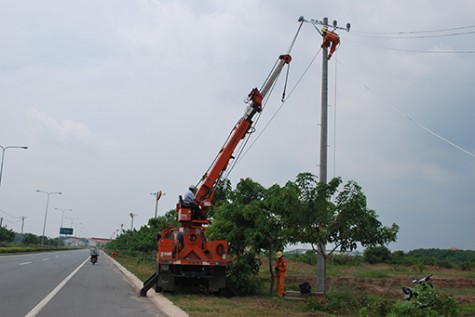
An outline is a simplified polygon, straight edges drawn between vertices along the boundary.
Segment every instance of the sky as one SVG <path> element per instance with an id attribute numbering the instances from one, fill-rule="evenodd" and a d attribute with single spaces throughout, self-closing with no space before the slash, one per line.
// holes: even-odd
<path id="1" fill-rule="evenodd" d="M 368 208 L 375 210 L 384 226 L 396 223 L 400 228 L 397 242 L 389 244 L 389 249 L 407 251 L 419 248 L 446 248 L 475 249 L 475 76 L 475 2 L 471 0 L 325 1 L 306 0 L 178 1 L 140 0 L 63 1 L 57 0 L 0 0 L 0 146 L 28 146 L 27 150 L 6 148 L 0 190 L 0 215 L 3 225 L 17 232 L 25 232 L 57 238 L 60 226 L 73 227 L 79 236 L 111 238 L 121 229 L 140 228 L 155 214 L 155 196 L 150 194 L 160 190 L 165 193 L 158 202 L 159 216 L 175 207 L 179 195 L 183 195 L 189 185 L 198 183 L 247 106 L 243 101 L 252 88 L 261 87 L 279 55 L 286 53 L 299 27 L 298 17 L 321 21 L 325 16 L 343 26 L 351 22 L 350 32 L 339 30 L 341 45 L 329 62 L 328 103 L 328 178 L 341 177 L 344 183 L 355 179 L 367 197 Z M 266 105 L 247 150 L 229 176 L 234 187 L 240 179 L 249 177 L 266 187 L 292 180 L 301 172 L 319 173 L 321 88 L 322 76 L 321 36 L 311 23 L 303 23 L 293 47 L 287 87 L 287 101 L 281 102 L 285 76 L 280 77 Z M 50 196 L 45 227 L 46 203 Z"/>

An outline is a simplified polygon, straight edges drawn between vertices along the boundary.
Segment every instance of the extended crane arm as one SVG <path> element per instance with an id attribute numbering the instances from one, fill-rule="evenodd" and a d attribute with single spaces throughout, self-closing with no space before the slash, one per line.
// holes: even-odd
<path id="1" fill-rule="evenodd" d="M 248 94 L 248 105 L 243 116 L 235 126 L 228 140 L 219 153 L 214 163 L 203 177 L 198 187 L 196 198 L 201 205 L 204 216 L 211 206 L 211 201 L 215 192 L 215 187 L 221 175 L 226 169 L 230 161 L 233 157 L 233 153 L 241 141 L 248 132 L 252 125 L 252 119 L 255 114 L 262 111 L 262 102 L 275 82 L 285 65 L 291 62 L 291 55 L 281 55 L 276 66 L 263 85 L 260 92 L 256 87 Z"/>

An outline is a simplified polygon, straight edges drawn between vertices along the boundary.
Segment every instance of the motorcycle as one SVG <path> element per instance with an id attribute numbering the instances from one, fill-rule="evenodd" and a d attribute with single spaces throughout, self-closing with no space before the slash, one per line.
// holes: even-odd
<path id="1" fill-rule="evenodd" d="M 404 299 L 408 301 L 415 300 L 420 307 L 426 307 L 430 306 L 434 303 L 436 295 L 435 290 L 430 280 L 433 276 L 432 274 L 418 279 L 412 280 L 412 284 L 416 284 L 412 287 L 403 286 L 402 289 L 404 294 Z"/>
<path id="2" fill-rule="evenodd" d="M 90 259 L 93 265 L 98 261 L 98 256 L 96 255 L 91 255 L 91 259 Z"/>

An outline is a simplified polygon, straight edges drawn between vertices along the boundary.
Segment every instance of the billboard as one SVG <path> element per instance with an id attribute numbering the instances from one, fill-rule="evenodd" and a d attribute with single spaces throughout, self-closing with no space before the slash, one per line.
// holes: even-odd
<path id="1" fill-rule="evenodd" d="M 73 228 L 67 228 L 61 227 L 60 230 L 60 234 L 68 235 L 72 235 L 73 233 Z"/>

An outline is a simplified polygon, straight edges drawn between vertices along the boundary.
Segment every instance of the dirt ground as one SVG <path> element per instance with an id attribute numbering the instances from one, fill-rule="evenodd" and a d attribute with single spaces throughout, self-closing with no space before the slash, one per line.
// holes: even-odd
<path id="1" fill-rule="evenodd" d="M 406 275 L 399 275 L 395 274 L 393 277 L 381 278 L 360 278 L 352 276 L 327 277 L 326 282 L 326 288 L 331 291 L 333 288 L 350 287 L 357 291 L 363 291 L 372 294 L 390 294 L 396 296 L 403 296 L 401 289 L 402 286 L 411 286 L 411 279 Z M 475 288 L 475 279 L 471 278 L 453 277 L 441 275 L 440 277 L 435 274 L 431 281 L 436 290 L 442 290 L 453 293 L 449 291 L 457 289 L 457 293 L 464 293 L 464 289 L 469 293 Z M 308 282 L 312 285 L 316 285 L 316 277 L 294 275 L 292 276 L 287 276 L 287 281 L 291 283 L 299 283 Z M 454 294 L 454 296 L 460 304 L 475 303 L 475 294 L 459 294 Z"/>

